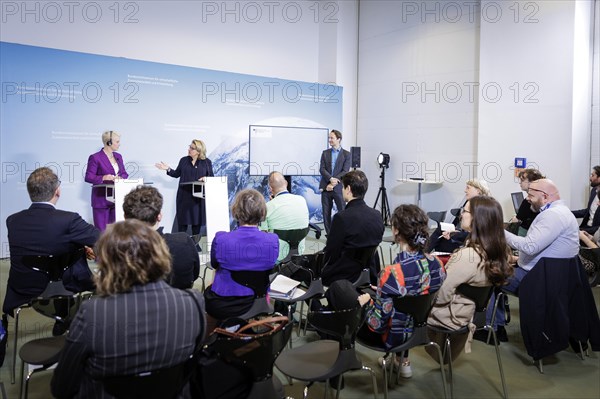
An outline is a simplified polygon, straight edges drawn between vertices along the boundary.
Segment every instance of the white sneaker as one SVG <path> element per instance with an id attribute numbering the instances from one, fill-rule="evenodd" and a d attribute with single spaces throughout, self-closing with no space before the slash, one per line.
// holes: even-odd
<path id="1" fill-rule="evenodd" d="M 406 360 L 401 363 L 399 373 L 401 377 L 406 378 L 411 378 L 412 376 L 412 367 L 411 369 L 410 361 Z"/>

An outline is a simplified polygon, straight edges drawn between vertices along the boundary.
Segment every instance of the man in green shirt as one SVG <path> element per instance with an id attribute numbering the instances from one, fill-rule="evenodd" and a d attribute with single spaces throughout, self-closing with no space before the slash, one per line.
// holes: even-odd
<path id="1" fill-rule="evenodd" d="M 299 195 L 291 194 L 287 189 L 287 182 L 283 175 L 279 172 L 274 171 L 270 173 L 268 183 L 271 194 L 271 199 L 267 204 L 267 215 L 265 221 L 261 223 L 261 230 L 273 231 L 277 229 L 284 230 L 300 229 L 308 226 L 309 222 L 309 213 L 307 204 L 305 198 Z M 289 246 L 285 241 L 279 240 L 279 251 L 278 262 L 285 258 L 289 251 Z M 304 239 L 299 244 L 299 253 L 302 254 L 304 250 Z"/>

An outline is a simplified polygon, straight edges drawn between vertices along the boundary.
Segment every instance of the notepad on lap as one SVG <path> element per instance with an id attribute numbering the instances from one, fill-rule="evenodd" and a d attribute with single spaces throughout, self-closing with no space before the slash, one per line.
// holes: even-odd
<path id="1" fill-rule="evenodd" d="M 450 223 L 441 222 L 440 225 L 442 231 L 445 232 L 452 232 L 456 231 L 454 224 Z"/>

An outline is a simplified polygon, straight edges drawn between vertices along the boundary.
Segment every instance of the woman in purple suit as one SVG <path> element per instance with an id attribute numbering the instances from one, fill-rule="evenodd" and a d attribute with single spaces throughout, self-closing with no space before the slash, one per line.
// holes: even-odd
<path id="1" fill-rule="evenodd" d="M 214 176 L 211 160 L 206 157 L 206 146 L 201 140 L 195 139 L 190 144 L 188 150 L 188 155 L 180 159 L 179 163 L 176 169 L 172 169 L 169 165 L 163 162 L 154 164 L 158 169 L 166 171 L 169 176 L 180 179 L 180 183 L 196 181 L 203 181 L 206 176 Z M 189 224 L 191 227 L 193 236 L 200 234 L 201 226 L 205 224 L 205 207 L 204 200 L 200 198 L 192 196 L 192 185 L 180 185 L 177 191 L 176 202 L 176 208 L 178 227 L 178 232 L 186 232 Z"/>
<path id="2" fill-rule="evenodd" d="M 120 134 L 114 131 L 107 131 L 102 134 L 102 140 L 104 147 L 99 151 L 89 156 L 86 170 L 85 181 L 94 185 L 110 183 L 119 178 L 128 179 L 128 174 L 125 169 L 122 156 L 116 152 L 120 146 Z M 93 211 L 93 215 L 94 225 L 103 232 L 106 228 L 107 224 L 115 222 L 115 204 L 105 199 L 106 189 L 102 188 L 92 188 L 91 200 Z"/>

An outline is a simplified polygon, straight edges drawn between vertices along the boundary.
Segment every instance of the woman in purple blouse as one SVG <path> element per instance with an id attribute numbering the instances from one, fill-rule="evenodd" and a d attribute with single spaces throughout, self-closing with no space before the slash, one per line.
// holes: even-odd
<path id="1" fill-rule="evenodd" d="M 211 245 L 211 265 L 216 269 L 213 284 L 206 289 L 204 296 L 208 315 L 217 320 L 223 320 L 243 314 L 252 306 L 254 298 L 252 289 L 237 283 L 231 277 L 231 271 L 265 271 L 273 268 L 279 253 L 279 243 L 277 234 L 260 231 L 258 225 L 266 218 L 266 204 L 263 195 L 254 189 L 246 189 L 239 192 L 236 197 L 231 209 L 233 218 L 238 221 L 238 228 L 230 232 L 217 232 Z"/>

